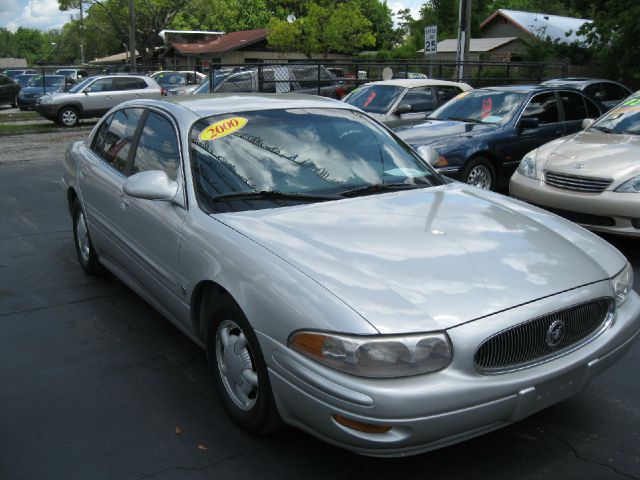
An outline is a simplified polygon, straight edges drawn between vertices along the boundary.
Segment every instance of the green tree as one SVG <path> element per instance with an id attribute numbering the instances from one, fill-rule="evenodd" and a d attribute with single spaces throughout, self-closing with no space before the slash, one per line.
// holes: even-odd
<path id="1" fill-rule="evenodd" d="M 298 17 L 296 21 L 291 22 L 275 17 L 271 19 L 268 26 L 269 30 L 268 41 L 271 46 L 279 50 L 300 50 L 309 57 L 313 54 L 326 54 L 330 52 L 353 53 L 366 47 L 375 46 L 376 38 L 372 30 L 372 24 L 362 13 L 357 2 L 337 3 L 326 1 L 321 4 L 308 2 L 304 15 Z"/>
<path id="2" fill-rule="evenodd" d="M 192 29 L 205 30 L 219 30 L 227 32 L 265 28 L 273 14 L 268 0 L 253 0 L 249 2 L 242 0 L 190 0 L 185 6 L 175 17 L 171 23 L 169 28 L 184 30 Z"/>

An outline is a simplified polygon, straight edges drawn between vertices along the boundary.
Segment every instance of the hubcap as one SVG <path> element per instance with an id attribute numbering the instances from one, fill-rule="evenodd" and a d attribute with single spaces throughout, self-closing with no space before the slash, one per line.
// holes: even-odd
<path id="1" fill-rule="evenodd" d="M 62 114 L 62 120 L 64 124 L 70 126 L 75 125 L 76 121 L 77 121 L 77 117 L 76 113 L 72 110 L 65 110 Z"/>
<path id="2" fill-rule="evenodd" d="M 230 320 L 225 320 L 220 325 L 216 333 L 216 362 L 226 391 L 229 397 L 237 407 L 245 411 L 252 409 L 255 405 L 258 393 L 258 376 L 252 358 L 248 343 L 245 335 L 241 328 L 234 322 Z"/>
<path id="3" fill-rule="evenodd" d="M 469 174 L 467 179 L 467 183 L 476 187 L 489 190 L 491 187 L 492 179 L 492 175 L 490 171 L 486 166 L 482 165 L 478 165 L 473 168 Z"/>
<path id="4" fill-rule="evenodd" d="M 83 212 L 78 213 L 78 219 L 76 223 L 76 235 L 78 247 L 82 261 L 85 264 L 89 262 L 90 252 L 90 248 L 88 232 Z"/>

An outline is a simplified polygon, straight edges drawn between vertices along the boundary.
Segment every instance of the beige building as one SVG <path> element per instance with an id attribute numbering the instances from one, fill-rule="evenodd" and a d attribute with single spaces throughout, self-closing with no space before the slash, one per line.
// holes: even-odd
<path id="1" fill-rule="evenodd" d="M 513 61 L 519 61 L 524 50 L 523 42 L 518 37 L 508 37 L 504 38 L 481 38 L 471 39 L 469 52 L 468 61 L 502 61 L 506 62 Z M 437 46 L 437 53 L 426 57 L 426 60 L 451 61 L 455 61 L 457 52 L 457 39 L 447 39 L 439 42 Z M 423 53 L 424 49 L 418 52 Z"/>

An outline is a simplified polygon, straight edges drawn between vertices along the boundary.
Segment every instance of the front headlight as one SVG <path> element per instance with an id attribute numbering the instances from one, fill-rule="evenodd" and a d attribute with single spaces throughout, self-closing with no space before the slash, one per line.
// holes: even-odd
<path id="1" fill-rule="evenodd" d="M 536 159 L 539 150 L 535 149 L 524 156 L 520 162 L 517 169 L 518 172 L 523 175 L 532 178 L 536 178 Z"/>
<path id="2" fill-rule="evenodd" d="M 633 287 L 633 270 L 630 263 L 627 263 L 623 270 L 611 279 L 616 299 L 616 305 L 619 307 L 624 303 Z"/>
<path id="3" fill-rule="evenodd" d="M 444 332 L 423 334 L 399 335 L 387 335 L 368 337 L 321 332 L 301 331 L 293 334 L 289 340 L 289 347 L 323 364 L 341 371 L 358 376 L 374 378 L 387 378 L 411 376 L 432 372 L 445 368 L 451 361 L 452 350 L 448 337 Z"/>
<path id="4" fill-rule="evenodd" d="M 41 104 L 50 104 L 52 101 L 52 97 L 49 95 L 44 95 L 38 99 L 38 103 Z"/>
<path id="5" fill-rule="evenodd" d="M 633 193 L 640 193 L 640 175 L 632 178 L 628 180 L 617 188 L 615 190 L 616 192 Z"/>

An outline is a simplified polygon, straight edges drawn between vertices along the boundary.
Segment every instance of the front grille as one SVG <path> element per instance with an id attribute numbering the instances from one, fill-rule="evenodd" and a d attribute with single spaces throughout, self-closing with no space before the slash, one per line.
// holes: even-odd
<path id="1" fill-rule="evenodd" d="M 544 180 L 548 185 L 567 190 L 595 193 L 603 192 L 612 182 L 612 179 L 606 179 L 590 177 L 586 177 L 555 172 L 544 170 Z"/>
<path id="2" fill-rule="evenodd" d="M 589 341 L 601 332 L 610 320 L 613 309 L 613 302 L 611 298 L 602 298 L 576 305 L 533 319 L 502 331 L 486 339 L 477 349 L 474 356 L 474 363 L 478 372 L 485 374 L 497 374 L 529 367 L 555 358 L 571 351 Z M 551 334 L 556 333 L 560 324 L 564 333 L 558 339 Z"/>

